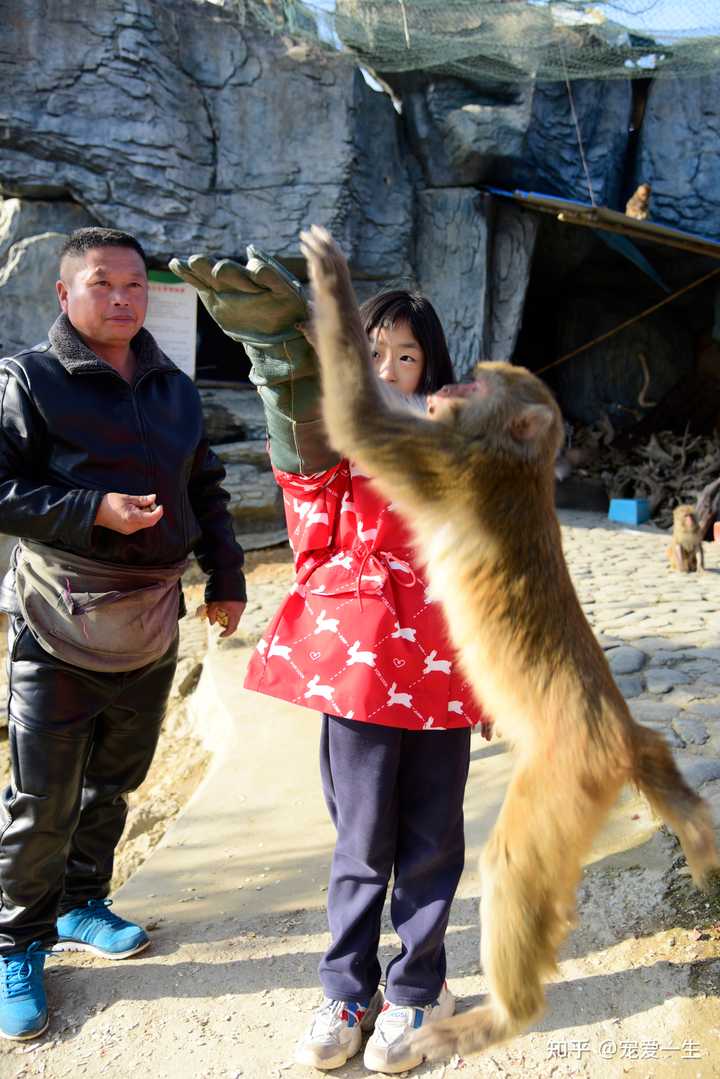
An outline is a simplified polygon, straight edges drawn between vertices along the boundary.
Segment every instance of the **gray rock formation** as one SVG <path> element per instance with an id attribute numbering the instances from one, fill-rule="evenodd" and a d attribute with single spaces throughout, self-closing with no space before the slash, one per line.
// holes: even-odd
<path id="1" fill-rule="evenodd" d="M 653 220 L 720 241 L 720 73 L 693 79 L 679 79 L 674 76 L 658 79 L 651 84 L 640 139 L 635 176 L 635 183 L 649 182 L 652 187 L 650 215 Z"/>
<path id="2" fill-rule="evenodd" d="M 522 162 L 515 174 L 516 186 L 590 202 L 589 191 L 566 85 L 562 82 L 538 84 L 535 89 L 531 116 Z M 632 105 L 630 82 L 616 80 L 604 81 L 574 80 L 571 87 L 581 139 L 595 201 L 601 205 L 623 210 L 621 200 Z"/>
<path id="3" fill-rule="evenodd" d="M 449 187 L 490 182 L 499 183 L 520 167 L 532 112 L 533 92 L 531 83 L 520 86 L 495 82 L 484 87 L 450 78 L 413 74 L 393 77 L 390 82 L 402 101 L 409 141 L 422 167 L 425 180 L 429 187 Z"/>
<path id="4" fill-rule="evenodd" d="M 208 438 L 225 466 L 227 475 L 223 485 L 231 497 L 230 508 L 233 515 L 237 538 L 245 549 L 254 549 L 279 543 L 287 538 L 282 496 L 273 476 L 266 446 L 266 429 L 262 404 L 256 390 L 251 387 L 236 389 L 203 385 L 200 389 Z"/>
<path id="5" fill-rule="evenodd" d="M 223 485 L 231 497 L 230 507 L 238 540 L 245 549 L 255 549 L 269 546 L 281 542 L 287 538 L 282 495 L 274 479 L 263 440 L 231 443 L 213 447 L 226 467 L 227 475 Z"/>
<path id="6" fill-rule="evenodd" d="M 72 203 L 0 199 L 0 346 L 0 355 L 10 355 L 44 340 L 49 327 L 57 316 L 59 309 L 54 286 L 58 276 L 58 255 L 66 234 L 76 228 L 93 223 L 93 219 L 78 205 Z"/>
<path id="7" fill-rule="evenodd" d="M 0 269 L 0 302 L 3 314 L 0 323 L 0 355 L 11 355 L 46 339 L 48 329 L 59 313 L 59 307 L 55 292 L 59 256 L 65 237 L 57 233 L 43 233 L 19 241 L 10 248 L 6 261 Z"/>
<path id="8" fill-rule="evenodd" d="M 36 200 L 31 201 L 14 198 L 0 198 L 0 263 L 4 262 L 9 255 L 11 247 L 20 241 L 48 232 L 67 234 L 77 228 L 97 223 L 79 204 L 71 202 Z"/>
<path id="9" fill-rule="evenodd" d="M 494 204 L 492 243 L 489 260 L 489 293 L 482 359 L 508 362 L 512 359 L 519 332 L 532 265 L 539 225 L 538 216 L 507 202 L 498 201 Z"/>
<path id="10" fill-rule="evenodd" d="M 419 197 L 417 233 L 417 272 L 419 287 L 430 299 L 441 315 L 456 373 L 460 377 L 466 376 L 483 354 L 487 301 L 490 200 L 473 189 L 448 188 L 423 191 Z"/>
<path id="11" fill-rule="evenodd" d="M 403 102 L 410 144 L 422 166 L 429 187 L 446 187 L 481 183 L 527 189 L 589 201 L 588 185 L 567 89 L 565 83 L 469 83 L 462 80 L 414 74 L 392 77 L 391 83 Z M 599 83 L 579 79 L 571 85 L 582 145 L 596 202 L 619 208 L 627 148 L 631 108 L 630 82 L 614 81 Z"/>
<path id="12" fill-rule="evenodd" d="M 206 383 L 201 385 L 199 390 L 202 400 L 207 436 L 212 445 L 237 442 L 241 440 L 264 440 L 266 431 L 263 407 L 256 390 L 250 386 L 234 389 L 224 386 L 213 386 Z"/>
<path id="13" fill-rule="evenodd" d="M 67 197 L 82 203 L 100 223 L 119 225 L 138 235 L 153 255 L 162 259 L 199 250 L 238 255 L 250 240 L 284 255 L 296 253 L 299 228 L 315 220 L 331 227 L 357 260 L 359 273 L 386 275 L 388 266 L 408 267 L 410 235 L 409 179 L 394 144 L 396 117 L 389 97 L 372 91 L 346 57 L 297 47 L 249 27 L 240 9 L 226 10 L 185 0 L 115 0 L 87 5 L 86 18 L 79 18 L 77 0 L 58 0 L 49 10 L 44 0 L 30 0 L 5 12 L 0 70 L 6 90 L 0 136 L 3 158 L 3 191 L 27 198 Z M 366 245 L 365 209 L 378 206 L 380 228 Z M 53 45 L 37 63 L 37 35 L 39 26 Z M 366 155 L 371 137 L 379 152 L 371 167 Z"/>

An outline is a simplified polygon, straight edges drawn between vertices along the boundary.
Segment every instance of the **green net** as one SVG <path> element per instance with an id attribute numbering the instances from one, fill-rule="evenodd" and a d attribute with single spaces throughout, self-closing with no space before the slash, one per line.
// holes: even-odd
<path id="1" fill-rule="evenodd" d="M 360 64 L 383 76 L 413 71 L 429 71 L 473 81 L 496 80 L 603 78 L 651 77 L 668 70 L 683 75 L 701 75 L 720 68 L 720 0 L 611 0 L 592 4 L 563 0 L 250 0 L 250 8 L 266 27 L 350 52 Z"/>

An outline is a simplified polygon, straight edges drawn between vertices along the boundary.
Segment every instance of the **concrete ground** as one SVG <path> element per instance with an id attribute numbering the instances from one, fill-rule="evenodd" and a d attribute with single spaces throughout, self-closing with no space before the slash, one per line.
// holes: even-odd
<path id="1" fill-rule="evenodd" d="M 0 1077 L 106 1076 L 119 1079 L 146 1073 L 164 1079 L 308 1079 L 316 1072 L 293 1064 L 293 1046 L 320 998 L 315 967 L 328 940 L 324 914 L 325 890 L 333 836 L 321 798 L 317 759 L 317 714 L 241 690 L 248 647 L 211 647 L 192 705 L 214 759 L 201 787 L 154 853 L 116 896 L 117 910 L 150 926 L 153 946 L 135 960 L 112 964 L 71 954 L 49 960 L 48 985 L 53 1017 L 48 1034 L 34 1043 L 0 1045 Z M 420 1066 L 413 1074 L 425 1077 L 560 1076 L 720 1077 L 720 904 L 691 888 L 676 843 L 651 820 L 644 802 L 627 791 L 597 841 L 579 890 L 580 924 L 563 949 L 560 976 L 549 988 L 547 1012 L 532 1032 L 484 1056 Z M 708 572 L 702 577 L 673 575 L 665 565 L 666 536 L 649 529 L 621 530 L 598 514 L 562 514 L 566 552 L 581 600 L 636 717 L 665 731 L 685 772 L 710 800 L 720 824 L 720 549 L 707 545 Z M 477 1004 L 485 988 L 478 960 L 477 857 L 502 799 L 511 763 L 500 742 L 486 743 L 476 734 L 466 800 L 468 859 L 448 932 L 449 983 L 463 1008 Z M 278 599 L 275 586 L 265 611 L 260 586 L 253 617 L 259 627 Z M 333 1074 L 348 1079 L 368 1074 L 358 1058 Z M 394 933 L 386 920 L 381 944 L 384 960 L 393 955 Z"/>

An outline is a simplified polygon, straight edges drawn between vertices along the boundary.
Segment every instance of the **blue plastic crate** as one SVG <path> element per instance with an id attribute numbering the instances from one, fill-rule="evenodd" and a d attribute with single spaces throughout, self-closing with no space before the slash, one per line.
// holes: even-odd
<path id="1" fill-rule="evenodd" d="M 608 515 L 609 519 L 617 522 L 636 525 L 646 522 L 650 517 L 650 508 L 648 499 L 642 498 L 638 499 L 611 499 Z"/>

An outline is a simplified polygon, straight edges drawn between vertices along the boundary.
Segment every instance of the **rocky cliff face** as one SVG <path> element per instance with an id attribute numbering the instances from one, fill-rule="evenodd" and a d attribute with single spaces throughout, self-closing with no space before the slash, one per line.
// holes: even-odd
<path id="1" fill-rule="evenodd" d="M 28 0 L 5 11 L 0 72 L 11 93 L 3 128 L 3 190 L 25 198 L 70 198 L 101 222 L 118 222 L 139 236 L 157 259 L 200 249 L 239 254 L 250 240 L 284 254 L 296 251 L 298 230 L 309 220 L 324 220 L 358 257 L 358 266 L 370 273 L 385 273 L 388 262 L 407 268 L 411 205 L 408 175 L 395 146 L 395 116 L 390 99 L 372 92 L 345 58 L 291 46 L 287 41 L 254 32 L 235 14 L 189 0 L 107 0 L 101 5 L 74 0 Z M 363 243 L 367 206 L 376 204 L 382 229 L 370 245 Z M 373 169 L 366 167 L 368 132 L 378 154 Z"/>

